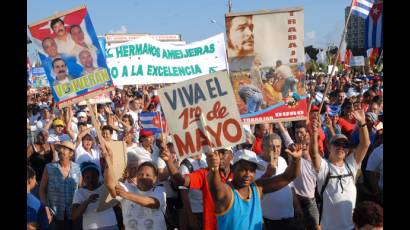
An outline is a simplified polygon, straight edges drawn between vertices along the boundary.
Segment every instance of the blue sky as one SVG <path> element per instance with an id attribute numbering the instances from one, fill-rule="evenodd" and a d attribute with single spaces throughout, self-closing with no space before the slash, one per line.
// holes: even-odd
<path id="1" fill-rule="evenodd" d="M 108 33 L 122 32 L 135 33 L 166 34 L 181 34 L 183 39 L 188 43 L 203 39 L 225 31 L 224 26 L 224 14 L 228 12 L 227 0 L 115 0 L 27 0 L 27 23 L 29 24 L 48 17 L 56 13 L 71 9 L 81 5 L 86 5 L 90 15 L 97 34 L 102 35 Z M 304 7 L 305 23 L 305 45 L 313 45 L 317 48 L 339 43 L 344 23 L 344 8 L 350 4 L 351 0 L 236 0 L 232 0 L 232 12 L 240 12 L 276 9 L 300 6 Z M 214 19 L 217 23 L 210 23 Z"/>

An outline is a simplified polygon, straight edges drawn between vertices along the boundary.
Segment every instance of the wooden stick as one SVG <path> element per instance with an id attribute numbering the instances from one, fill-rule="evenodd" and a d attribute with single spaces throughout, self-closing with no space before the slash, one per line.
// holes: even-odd
<path id="1" fill-rule="evenodd" d="M 102 145 L 103 142 L 104 144 L 104 140 L 102 136 L 100 126 L 96 118 L 96 115 L 94 114 L 94 110 L 91 105 L 89 101 L 89 99 L 86 99 L 87 106 L 90 112 L 91 118 L 92 123 L 96 130 L 98 142 Z"/>
<path id="2" fill-rule="evenodd" d="M 81 10 L 87 6 L 83 5 L 78 7 L 77 7 L 73 9 L 64 11 L 60 13 L 55 14 L 47 18 L 28 25 L 29 28 L 38 25 L 47 21 L 50 21 L 56 18 L 58 18 L 79 10 Z"/>

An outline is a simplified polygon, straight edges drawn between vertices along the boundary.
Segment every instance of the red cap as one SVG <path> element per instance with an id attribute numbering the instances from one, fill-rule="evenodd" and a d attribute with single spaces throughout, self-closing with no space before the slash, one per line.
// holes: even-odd
<path id="1" fill-rule="evenodd" d="M 139 135 L 141 137 L 153 136 L 153 132 L 151 131 L 146 130 L 142 129 L 141 128 Z"/>
<path id="2" fill-rule="evenodd" d="M 156 105 L 160 103 L 160 100 L 158 96 L 153 96 L 150 101 L 150 103 L 154 103 L 152 104 Z"/>
<path id="3" fill-rule="evenodd" d="M 310 112 L 318 112 L 319 111 L 319 107 L 318 107 L 314 105 L 312 105 L 311 108 Z"/>

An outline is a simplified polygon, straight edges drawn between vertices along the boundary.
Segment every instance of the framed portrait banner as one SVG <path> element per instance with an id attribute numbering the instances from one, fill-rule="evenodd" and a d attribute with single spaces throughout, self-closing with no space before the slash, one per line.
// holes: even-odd
<path id="1" fill-rule="evenodd" d="M 289 8 L 277 10 L 266 10 L 253 12 L 231 13 L 225 15 L 227 39 L 227 49 L 230 78 L 242 121 L 246 124 L 269 123 L 279 121 L 303 120 L 307 118 L 307 98 L 305 88 L 304 47 L 304 8 Z"/>
<path id="2" fill-rule="evenodd" d="M 48 18 L 29 25 L 28 27 L 32 37 L 32 41 L 38 51 L 40 59 L 50 85 L 52 94 L 55 101 L 60 108 L 88 98 L 91 98 L 113 89 L 113 83 L 108 70 L 104 55 L 104 50 L 101 49 L 99 42 L 86 7 L 82 6 L 65 12 L 54 15 Z"/>

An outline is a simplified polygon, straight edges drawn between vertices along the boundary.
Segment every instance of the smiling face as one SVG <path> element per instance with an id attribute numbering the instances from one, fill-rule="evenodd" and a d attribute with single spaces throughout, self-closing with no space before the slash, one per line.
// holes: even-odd
<path id="1" fill-rule="evenodd" d="M 80 27 L 78 26 L 76 26 L 72 28 L 70 32 L 72 38 L 75 43 L 81 46 L 83 46 L 84 40 L 84 33 Z"/>
<path id="2" fill-rule="evenodd" d="M 93 68 L 93 59 L 90 52 L 88 50 L 84 50 L 80 52 L 79 57 L 81 65 L 85 68 Z"/>
<path id="3" fill-rule="evenodd" d="M 348 144 L 347 140 L 343 139 L 338 139 L 332 144 L 330 144 L 330 149 L 329 147 L 330 154 L 329 159 L 332 159 L 338 161 L 344 160 L 348 151 Z"/>
<path id="4" fill-rule="evenodd" d="M 52 57 L 52 58 L 57 56 L 58 54 L 58 50 L 56 42 L 51 38 L 47 38 L 43 40 L 42 45 L 45 52 L 48 56 Z"/>

